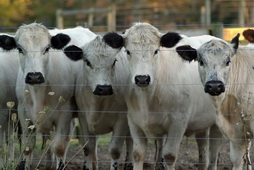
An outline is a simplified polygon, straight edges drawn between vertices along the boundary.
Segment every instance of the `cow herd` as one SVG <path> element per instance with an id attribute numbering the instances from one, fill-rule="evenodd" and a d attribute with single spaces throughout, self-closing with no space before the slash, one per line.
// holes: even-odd
<path id="1" fill-rule="evenodd" d="M 97 35 L 89 30 L 81 27 L 66 29 L 56 29 L 50 30 L 41 24 L 34 23 L 20 26 L 14 36 L 6 34 L 0 34 L 0 76 L 1 82 L 0 101 L 1 105 L 0 126 L 0 148 L 5 144 L 4 136 L 8 136 L 9 118 L 9 112 L 5 104 L 10 101 L 15 102 L 21 131 L 21 159 L 18 168 L 29 170 L 34 168 L 33 151 L 35 147 L 37 133 L 42 134 L 42 148 L 46 148 L 46 143 L 50 140 L 50 147 L 45 154 L 46 160 L 45 169 L 64 169 L 66 164 L 65 160 L 69 142 L 74 130 L 74 118 L 78 118 L 81 131 L 80 143 L 84 150 L 83 170 L 98 170 L 97 150 L 98 136 L 105 134 L 112 133 L 109 145 L 109 155 L 111 159 L 110 170 L 117 170 L 123 145 L 126 144 L 126 156 L 125 169 L 142 170 L 147 151 L 148 139 L 156 139 L 156 151 L 154 169 L 174 169 L 180 145 L 184 136 L 195 135 L 199 153 L 199 162 L 198 169 L 205 169 L 216 170 L 219 153 L 223 136 L 230 140 L 230 156 L 233 170 L 239 170 L 244 168 L 251 169 L 249 150 L 254 132 L 253 111 L 252 101 L 254 97 L 254 90 L 253 86 L 254 78 L 254 60 L 252 53 L 254 49 L 251 44 L 254 39 L 254 30 L 248 29 L 242 34 L 251 43 L 246 46 L 239 46 L 239 34 L 234 37 L 230 43 L 216 37 L 208 35 L 190 37 L 174 32 L 162 33 L 155 27 L 147 23 L 135 23 L 121 34 L 111 32 L 104 35 Z M 0 168 L 4 168 L 3 158 L 0 158 Z"/>

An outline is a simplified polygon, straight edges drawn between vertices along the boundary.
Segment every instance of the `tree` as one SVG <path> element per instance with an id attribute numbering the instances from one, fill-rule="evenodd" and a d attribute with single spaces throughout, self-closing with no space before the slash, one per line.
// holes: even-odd
<path id="1" fill-rule="evenodd" d="M 31 14 L 31 10 L 30 12 L 29 7 L 31 4 L 31 0 L 0 0 L 0 22 L 1 26 L 9 27 L 16 26 L 20 25 L 26 17 L 27 15 Z"/>

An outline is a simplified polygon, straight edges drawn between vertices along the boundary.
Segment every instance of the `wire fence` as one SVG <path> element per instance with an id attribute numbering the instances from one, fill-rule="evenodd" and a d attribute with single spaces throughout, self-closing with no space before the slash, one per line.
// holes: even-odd
<path id="1" fill-rule="evenodd" d="M 213 140 L 220 140 L 222 139 L 223 143 L 220 156 L 218 165 L 219 169 L 224 169 L 232 166 L 229 160 L 229 141 L 227 138 L 196 138 L 193 136 L 184 139 L 181 145 L 178 159 L 176 163 L 177 169 L 196 168 L 200 164 L 202 164 L 198 162 L 198 149 L 194 140 L 204 140 L 208 139 Z M 131 138 L 128 136 L 118 136 L 110 134 L 104 135 L 94 135 L 80 134 L 78 133 L 74 136 L 79 139 L 83 137 L 89 138 L 96 136 L 100 138 L 98 156 L 99 154 L 99 164 L 102 169 L 109 169 L 107 168 L 110 164 L 110 157 L 108 151 L 108 144 L 112 138 Z M 70 141 L 70 148 L 68 151 L 67 162 L 70 161 L 71 162 L 68 168 L 74 168 L 81 167 L 84 160 L 84 154 L 77 141 Z M 158 114 L 156 115 L 165 114 L 186 114 L 181 112 L 162 112 L 158 111 L 150 112 L 137 112 L 119 111 L 115 110 L 111 111 L 103 110 L 104 111 L 92 110 L 64 110 L 54 109 L 53 112 L 61 112 L 73 114 L 74 113 L 92 113 L 115 114 Z M 139 138 L 144 138 L 149 140 L 145 164 L 147 164 L 144 169 L 151 169 L 151 166 L 157 163 L 154 161 L 155 149 L 154 143 L 150 141 L 158 139 L 163 139 L 166 137 L 143 136 L 139 136 Z M 201 89 L 204 86 L 200 83 L 194 84 L 175 84 L 169 83 L 161 84 L 155 83 L 150 86 L 200 86 Z M 79 84 L 81 85 L 73 84 L 62 85 L 60 84 L 55 84 L 53 85 L 39 85 L 37 86 L 46 87 L 50 86 L 59 87 L 67 86 L 70 87 L 89 87 L 89 85 Z M 38 148 L 35 152 L 35 157 L 32 161 L 36 164 L 41 160 L 40 156 L 40 152 Z M 254 82 L 252 83 L 242 83 L 228 84 L 225 86 L 253 86 Z M 133 86 L 133 84 L 115 84 L 114 87 L 126 87 Z M 122 156 L 119 164 L 124 164 L 124 156 L 127 149 L 124 147 Z M 1 109 L 0 111 L 5 111 L 18 112 L 18 109 Z M 238 116 L 240 115 L 235 113 L 231 114 L 224 114 L 227 115 Z M 41 136 L 41 134 L 35 133 L 30 136 Z M 235 140 L 246 140 L 246 138 L 235 138 Z M 76 154 L 77 154 L 76 158 L 70 160 L 71 157 Z M 52 160 L 44 160 L 40 163 L 45 163 Z M 174 139 L 174 137 L 167 137 L 168 140 Z M 11 87 L 16 86 L 15 84 L 11 85 L 6 85 Z M 0 87 L 5 85 L 0 83 Z M 252 115 L 253 113 L 248 113 L 248 115 Z M 237 121 L 235 126 L 238 126 Z M 31 110 L 26 109 L 27 112 Z M 35 52 L 41 52 L 39 51 L 32 51 Z M 0 51 L 0 55 L 1 53 L 4 51 Z M 205 112 L 200 114 L 206 114 Z M 48 135 L 49 137 L 52 135 Z M 250 121 L 250 119 L 247 120 Z"/>

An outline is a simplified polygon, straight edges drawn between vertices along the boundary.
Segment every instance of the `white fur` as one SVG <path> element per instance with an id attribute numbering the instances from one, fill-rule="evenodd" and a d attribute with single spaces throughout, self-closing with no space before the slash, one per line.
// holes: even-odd
<path id="1" fill-rule="evenodd" d="M 154 137 L 161 137 L 166 136 L 162 151 L 163 156 L 168 169 L 174 169 L 176 159 L 180 144 L 184 134 L 189 135 L 196 132 L 205 131 L 215 124 L 215 110 L 208 95 L 203 92 L 198 72 L 198 64 L 195 62 L 188 63 L 181 60 L 175 51 L 175 48 L 166 48 L 160 47 L 160 43 L 161 33 L 154 27 L 145 23 L 137 23 L 127 30 L 123 36 L 125 43 L 125 48 L 131 53 L 128 57 L 128 61 L 131 74 L 129 82 L 132 82 L 130 86 L 126 87 L 125 97 L 127 102 L 128 110 L 128 121 L 134 142 L 134 169 L 139 170 L 143 168 L 143 163 L 146 154 L 147 138 Z M 150 75 L 151 81 L 148 87 L 138 87 L 135 83 L 134 77 L 138 75 Z M 194 46 L 201 46 L 202 38 L 198 41 L 187 37 L 183 38 L 177 45 L 184 44 L 190 44 Z M 154 52 L 159 49 L 158 55 Z M 205 145 L 205 141 L 201 141 Z M 218 152 L 218 149 L 213 152 Z"/>
<path id="2" fill-rule="evenodd" d="M 249 47 L 254 47 L 254 43 L 250 43 L 245 46 Z"/>
<path id="3" fill-rule="evenodd" d="M 0 132 L 0 146 L 3 152 L 3 149 L 5 144 L 3 143 L 7 142 L 14 131 L 13 126 L 18 127 L 17 123 L 18 119 L 17 117 L 16 122 L 12 122 L 10 117 L 12 113 L 17 113 L 16 109 L 18 104 L 15 92 L 15 88 L 19 65 L 18 54 L 16 50 L 12 50 L 7 52 L 0 49 L 0 66 L 1 70 L 0 75 L 0 88 L 1 86 L 0 95 L 0 127 L 1 125 Z M 7 156 L 9 161 L 14 161 L 14 152 L 13 143 L 10 141 L 8 141 L 9 150 L 9 153 L 2 152 L 1 154 L 0 161 L 0 169 L 3 168 L 3 164 L 5 163 L 10 164 L 10 162 L 4 162 L 4 157 Z M 13 102 L 15 103 L 14 107 L 10 109 L 10 108 L 7 107 L 7 102 Z"/>
<path id="4" fill-rule="evenodd" d="M 211 76 L 215 80 L 221 80 L 226 86 L 225 92 L 217 96 L 211 96 L 214 102 L 217 114 L 216 121 L 219 127 L 226 137 L 230 139 L 230 157 L 233 164 L 233 169 L 238 170 L 243 169 L 244 162 L 243 157 L 248 156 L 249 152 L 247 150 L 250 144 L 249 138 L 253 137 L 254 127 L 253 116 L 252 116 L 254 108 L 252 102 L 254 98 L 254 89 L 252 85 L 254 81 L 253 70 L 254 63 L 253 56 L 253 52 L 254 48 L 248 46 L 246 47 L 240 46 L 235 55 L 235 49 L 233 49 L 233 44 L 228 43 L 223 40 L 216 40 L 204 44 L 198 49 L 198 53 L 202 55 L 206 62 L 205 66 L 199 66 L 199 71 L 203 84 L 211 80 Z M 231 62 L 227 67 L 225 64 L 226 58 L 230 58 Z M 207 51 L 220 51 L 216 54 L 213 52 L 208 53 Z"/>
<path id="5" fill-rule="evenodd" d="M 74 63 L 65 57 L 65 54 L 60 50 L 49 50 L 49 52 L 44 54 L 45 47 L 49 46 L 51 37 L 57 33 L 63 33 L 68 35 L 72 38 L 68 45 L 74 44 L 79 46 L 93 38 L 93 33 L 87 29 L 77 28 L 62 30 L 49 30 L 39 24 L 34 23 L 29 25 L 21 26 L 18 30 L 15 36 L 16 43 L 22 48 L 24 49 L 24 54 L 19 54 L 21 67 L 20 66 L 18 77 L 16 91 L 19 103 L 19 116 L 24 133 L 31 133 L 31 137 L 24 139 L 25 148 L 29 150 L 25 150 L 26 165 L 26 169 L 31 167 L 32 156 L 31 156 L 35 140 L 35 131 L 29 130 L 28 131 L 26 122 L 29 122 L 36 125 L 36 130 L 41 133 L 46 135 L 47 140 L 50 136 L 50 131 L 54 131 L 51 147 L 58 159 L 64 159 L 70 136 L 72 124 L 71 122 L 73 113 L 69 111 L 75 110 L 75 105 L 73 105 L 71 101 L 74 95 L 76 78 L 80 68 L 82 67 L 82 62 L 78 62 Z M 31 85 L 25 84 L 25 77 L 28 72 L 42 72 L 46 82 L 41 85 Z M 61 96 L 65 100 L 60 102 L 58 101 Z M 49 95 L 48 92 L 54 92 L 54 95 Z M 47 166 L 52 166 L 50 161 Z M 49 108 L 49 111 L 45 111 L 47 107 Z M 29 94 L 24 93 L 28 90 Z M 30 121 L 26 121 L 25 119 L 30 119 Z M 50 153 L 49 155 L 47 159 L 50 159 Z"/>
<path id="6" fill-rule="evenodd" d="M 81 127 L 84 135 L 95 136 L 112 132 L 112 138 L 108 149 L 111 156 L 111 169 L 114 169 L 113 164 L 117 162 L 119 158 L 125 138 L 129 135 L 129 129 L 127 121 L 127 107 L 123 95 L 127 78 L 129 72 L 126 67 L 123 67 L 123 63 L 126 63 L 126 59 L 125 52 L 122 50 L 112 48 L 105 43 L 101 36 L 97 36 L 97 37 L 82 47 L 84 55 L 83 56 L 83 69 L 80 69 L 80 73 L 78 77 L 76 95 L 75 95 L 78 107 L 80 111 L 79 116 Z M 86 165 L 85 163 L 86 168 L 93 169 L 98 169 L 97 164 L 91 164 L 95 157 L 97 161 L 96 149 L 97 139 L 96 137 L 84 137 L 85 141 L 89 140 L 85 148 L 85 154 L 87 151 Z M 102 96 L 94 95 L 93 93 L 97 85 L 112 85 L 113 89 L 113 95 L 107 96 Z M 129 157 L 127 157 L 127 161 L 131 161 L 131 153 L 129 153 Z M 89 61 L 92 67 L 88 66 L 85 60 Z M 117 60 L 114 67 L 113 65 L 114 60 Z M 132 151 L 132 147 L 130 151 Z"/>

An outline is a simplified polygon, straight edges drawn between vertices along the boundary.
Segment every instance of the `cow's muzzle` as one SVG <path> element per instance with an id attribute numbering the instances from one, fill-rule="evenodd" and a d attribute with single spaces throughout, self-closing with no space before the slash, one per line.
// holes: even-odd
<path id="1" fill-rule="evenodd" d="M 150 77 L 149 75 L 139 75 L 135 76 L 135 83 L 137 86 L 144 87 L 148 86 L 150 83 L 151 78 Z"/>
<path id="2" fill-rule="evenodd" d="M 93 92 L 94 95 L 98 95 L 102 96 L 111 95 L 113 94 L 113 89 L 111 85 L 97 85 L 94 91 Z"/>
<path id="3" fill-rule="evenodd" d="M 213 96 L 217 96 L 224 92 L 225 92 L 225 86 L 223 82 L 221 81 L 209 81 L 205 83 L 205 87 L 204 89 L 206 93 L 208 93 Z"/>
<path id="4" fill-rule="evenodd" d="M 26 75 L 25 82 L 27 84 L 33 85 L 36 84 L 41 84 L 45 82 L 45 80 L 42 74 L 43 73 L 37 72 L 30 72 Z"/>

